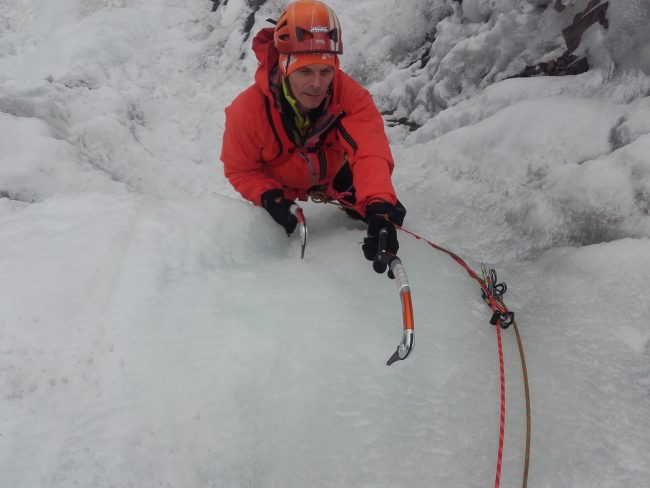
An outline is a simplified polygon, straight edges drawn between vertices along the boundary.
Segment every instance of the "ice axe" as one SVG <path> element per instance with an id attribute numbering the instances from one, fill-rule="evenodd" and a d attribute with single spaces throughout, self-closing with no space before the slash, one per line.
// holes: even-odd
<path id="1" fill-rule="evenodd" d="M 384 227 L 379 232 L 379 251 L 375 258 L 375 264 L 387 265 L 389 269 L 388 273 L 389 277 L 395 279 L 399 291 L 402 308 L 403 322 L 403 331 L 401 340 L 395 352 L 387 361 L 387 365 L 391 365 L 397 361 L 406 359 L 412 350 L 414 345 L 414 320 L 411 297 L 410 287 L 402 261 L 393 253 L 387 250 L 388 242 L 388 232 Z"/>
<path id="2" fill-rule="evenodd" d="M 299 231 L 300 235 L 301 247 L 301 259 L 304 259 L 305 250 L 307 242 L 308 235 L 308 231 L 305 217 L 303 211 L 301 207 L 294 203 L 290 206 L 289 210 L 291 214 L 295 216 L 298 222 Z"/>

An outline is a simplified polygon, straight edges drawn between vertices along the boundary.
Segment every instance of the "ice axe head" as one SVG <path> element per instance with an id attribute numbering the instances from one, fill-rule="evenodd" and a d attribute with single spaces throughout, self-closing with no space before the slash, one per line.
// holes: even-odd
<path id="1" fill-rule="evenodd" d="M 298 222 L 298 226 L 300 235 L 301 245 L 301 259 L 304 259 L 305 250 L 307 242 L 308 234 L 307 226 L 303 211 L 301 207 L 294 203 L 289 208 L 291 214 L 295 216 Z"/>

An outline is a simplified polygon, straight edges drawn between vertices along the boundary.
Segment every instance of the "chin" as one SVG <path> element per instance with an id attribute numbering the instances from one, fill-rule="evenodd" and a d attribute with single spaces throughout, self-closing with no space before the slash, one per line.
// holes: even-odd
<path id="1" fill-rule="evenodd" d="M 303 103 L 301 100 L 301 105 L 309 110 L 315 109 L 316 108 L 321 104 L 324 99 L 324 97 L 322 97 L 317 100 L 314 100 L 310 98 L 306 100 L 305 99 Z"/>

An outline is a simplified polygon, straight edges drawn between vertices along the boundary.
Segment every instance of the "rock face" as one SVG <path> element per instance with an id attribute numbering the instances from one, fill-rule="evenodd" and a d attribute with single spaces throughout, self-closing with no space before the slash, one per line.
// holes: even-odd
<path id="1" fill-rule="evenodd" d="M 601 3 L 602 0 L 592 0 L 587 6 L 584 11 L 575 15 L 572 24 L 563 29 L 562 33 L 566 43 L 568 52 L 570 53 L 576 50 L 579 45 L 585 31 L 594 24 L 598 23 L 606 29 L 610 26 L 607 17 L 607 12 L 609 5 L 608 1 Z"/>
<path id="2" fill-rule="evenodd" d="M 519 77 L 540 76 L 538 75 L 558 76 L 579 74 L 589 70 L 589 63 L 586 56 L 577 56 L 573 54 L 580 45 L 583 35 L 592 25 L 599 24 L 606 29 L 610 26 L 607 17 L 608 1 L 601 3 L 602 0 L 591 0 L 584 10 L 574 16 L 572 23 L 561 30 L 567 49 L 557 58 L 553 60 L 526 67 Z M 552 7 L 559 14 L 567 8 L 561 0 L 557 0 Z"/>
<path id="3" fill-rule="evenodd" d="M 346 53 L 342 58 L 342 69 L 371 90 L 380 109 L 390 123 L 415 130 L 437 113 L 472 97 L 491 85 L 510 78 L 575 75 L 591 70 L 602 70 L 606 76 L 623 71 L 650 71 L 650 2 L 646 0 L 627 0 L 623 3 L 604 0 L 413 0 L 397 9 L 387 0 L 364 0 L 351 4 L 345 0 L 326 0 L 335 10 L 343 12 L 342 18 L 353 17 L 358 23 L 355 30 L 346 31 Z M 233 38 L 241 36 L 240 60 L 249 55 L 248 43 L 251 33 L 263 26 L 266 18 L 277 16 L 283 2 L 258 0 L 241 0 L 235 2 L 224 0 L 205 0 L 233 24 Z M 394 28 L 375 31 L 376 18 L 385 18 L 394 17 L 391 24 Z"/>

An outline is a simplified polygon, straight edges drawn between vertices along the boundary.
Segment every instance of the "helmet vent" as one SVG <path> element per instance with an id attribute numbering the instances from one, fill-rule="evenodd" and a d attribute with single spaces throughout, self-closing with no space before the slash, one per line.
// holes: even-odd
<path id="1" fill-rule="evenodd" d="M 310 40 L 314 38 L 314 35 L 310 32 L 306 30 L 299 27 L 296 27 L 296 38 L 298 42 L 302 42 Z"/>

